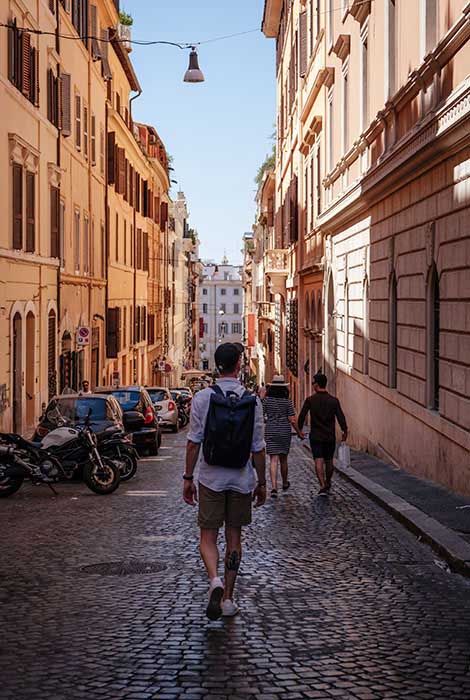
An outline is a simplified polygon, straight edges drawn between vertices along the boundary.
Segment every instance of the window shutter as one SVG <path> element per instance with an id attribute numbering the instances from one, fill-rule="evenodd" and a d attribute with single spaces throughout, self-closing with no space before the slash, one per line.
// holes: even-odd
<path id="1" fill-rule="evenodd" d="M 81 98 L 78 94 L 75 97 L 75 144 L 77 149 L 80 150 L 81 148 Z"/>
<path id="2" fill-rule="evenodd" d="M 91 34 L 91 40 L 92 56 L 95 61 L 101 59 L 102 53 L 100 44 L 98 40 L 98 17 L 97 6 L 91 3 L 90 8 Z"/>
<path id="3" fill-rule="evenodd" d="M 59 87 L 60 91 L 60 104 L 61 112 L 62 134 L 67 137 L 71 135 L 71 75 L 67 73 L 62 73 L 60 79 Z"/>
<path id="4" fill-rule="evenodd" d="M 161 208 L 160 227 L 163 229 L 167 223 L 168 219 L 168 203 L 166 202 L 162 202 L 161 204 Z"/>
<path id="5" fill-rule="evenodd" d="M 28 99 L 30 98 L 31 84 L 31 35 L 24 31 L 22 34 L 22 92 Z"/>
<path id="6" fill-rule="evenodd" d="M 108 184 L 114 184 L 115 182 L 115 132 L 108 132 L 107 137 L 107 180 Z"/>
<path id="7" fill-rule="evenodd" d="M 59 216 L 59 208 L 60 206 L 59 189 L 55 187 L 51 187 L 50 211 L 51 219 L 51 257 L 55 258 L 59 258 L 60 254 Z"/>
<path id="8" fill-rule="evenodd" d="M 15 23 L 8 28 L 8 78 L 14 85 L 16 82 L 16 55 L 18 40 L 18 32 Z"/>
<path id="9" fill-rule="evenodd" d="M 129 194 L 129 183 L 128 178 L 129 164 L 127 158 L 124 158 L 124 189 L 123 191 L 124 199 L 127 203 L 129 199 L 128 192 Z"/>
<path id="10" fill-rule="evenodd" d="M 89 125 L 88 123 L 89 119 L 88 108 L 85 104 L 83 107 L 83 148 L 84 156 L 88 161 L 89 149 Z"/>
<path id="11" fill-rule="evenodd" d="M 107 351 L 107 358 L 118 358 L 118 341 L 119 319 L 119 308 L 108 308 L 107 313 L 107 329 L 106 327 L 107 335 L 106 339 Z"/>
<path id="12" fill-rule="evenodd" d="M 142 264 L 142 231 L 141 229 L 137 229 L 137 235 L 136 266 L 137 269 L 142 269 L 143 265 Z"/>
<path id="13" fill-rule="evenodd" d="M 34 173 L 28 172 L 26 174 L 26 245 L 25 250 L 28 252 L 35 252 L 35 177 Z"/>
<path id="14" fill-rule="evenodd" d="M 49 9 L 54 15 L 55 11 L 55 0 L 49 0 L 48 5 L 49 5 Z"/>
<path id="15" fill-rule="evenodd" d="M 143 190 L 142 213 L 144 217 L 148 217 L 148 181 L 144 179 L 143 186 Z"/>
<path id="16" fill-rule="evenodd" d="M 160 201 L 158 196 L 154 196 L 154 207 L 153 218 L 154 222 L 158 224 L 159 223 L 160 209 Z"/>
<path id="17" fill-rule="evenodd" d="M 102 72 L 104 80 L 112 80 L 112 74 L 109 62 L 108 44 L 109 36 L 109 29 L 101 29 L 101 48 L 102 68 Z"/>
<path id="18" fill-rule="evenodd" d="M 144 231 L 143 238 L 143 268 L 145 271 L 149 271 L 149 244 L 148 233 Z"/>
<path id="19" fill-rule="evenodd" d="M 130 164 L 129 169 L 129 204 L 134 207 L 135 189 L 135 175 L 133 167 Z"/>
<path id="20" fill-rule="evenodd" d="M 299 31 L 300 35 L 299 56 L 299 73 L 301 77 L 304 77 L 307 71 L 308 45 L 308 36 L 307 13 L 306 11 L 300 13 L 299 18 Z"/>
<path id="21" fill-rule="evenodd" d="M 141 324 L 140 320 L 141 314 L 141 307 L 137 305 L 135 313 L 135 342 L 139 344 L 141 337 L 140 339 Z"/>
<path id="22" fill-rule="evenodd" d="M 47 117 L 50 122 L 53 123 L 53 111 L 52 107 L 53 99 L 52 97 L 53 93 L 53 74 L 52 69 L 49 68 L 47 72 Z"/>
<path id="23" fill-rule="evenodd" d="M 125 165 L 126 167 L 125 148 L 118 148 L 119 158 L 118 157 L 119 165 L 119 191 L 120 195 L 125 193 Z"/>
<path id="24" fill-rule="evenodd" d="M 267 221 L 267 223 L 268 227 L 272 227 L 274 224 L 274 200 L 272 197 L 268 199 Z"/>
<path id="25" fill-rule="evenodd" d="M 153 220 L 153 215 L 154 217 L 153 211 L 153 207 L 154 201 L 153 192 L 149 189 L 148 196 L 148 217 Z"/>
<path id="26" fill-rule="evenodd" d="M 13 166 L 13 177 L 12 181 L 13 189 L 13 248 L 18 250 L 22 250 L 23 226 L 23 170 L 21 165 L 14 163 Z"/>
<path id="27" fill-rule="evenodd" d="M 96 165 L 96 119 L 95 115 L 91 115 L 91 159 L 92 165 Z"/>
<path id="28" fill-rule="evenodd" d="M 33 48 L 31 50 L 31 79 L 30 94 L 29 98 L 32 104 L 39 107 L 39 53 L 37 49 Z"/>
<path id="29" fill-rule="evenodd" d="M 135 201 L 135 207 L 137 212 L 140 212 L 140 176 L 136 171 L 136 180 Z"/>

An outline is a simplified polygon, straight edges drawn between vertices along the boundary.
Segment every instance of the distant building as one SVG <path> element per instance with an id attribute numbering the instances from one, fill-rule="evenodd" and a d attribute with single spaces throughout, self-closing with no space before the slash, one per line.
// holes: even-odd
<path id="1" fill-rule="evenodd" d="M 204 263 L 199 292 L 200 342 L 200 368 L 207 370 L 215 370 L 214 353 L 217 346 L 223 342 L 242 342 L 243 332 L 243 292 L 241 268 L 235 265 L 231 265 L 225 256 L 220 264 L 209 262 Z"/>

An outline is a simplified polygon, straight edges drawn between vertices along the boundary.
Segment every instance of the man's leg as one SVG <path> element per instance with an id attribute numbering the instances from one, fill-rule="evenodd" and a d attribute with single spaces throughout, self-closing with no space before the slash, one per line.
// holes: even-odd
<path id="1" fill-rule="evenodd" d="M 325 474 L 325 464 L 323 458 L 315 458 L 315 467 L 316 473 L 321 489 L 324 489 L 326 485 Z"/>
<path id="2" fill-rule="evenodd" d="M 201 528 L 200 535 L 200 552 L 206 568 L 209 578 L 211 581 L 218 576 L 219 551 L 217 545 L 218 529 L 207 529 Z"/>
<path id="3" fill-rule="evenodd" d="M 329 459 L 331 460 L 325 460 L 326 482 L 326 487 L 329 489 L 331 486 L 332 477 L 334 473 L 334 468 L 333 459 Z"/>
<path id="4" fill-rule="evenodd" d="M 235 583 L 242 557 L 241 538 L 241 527 L 226 526 L 225 532 L 226 540 L 225 568 L 224 591 L 224 600 L 233 600 L 233 595 Z"/>

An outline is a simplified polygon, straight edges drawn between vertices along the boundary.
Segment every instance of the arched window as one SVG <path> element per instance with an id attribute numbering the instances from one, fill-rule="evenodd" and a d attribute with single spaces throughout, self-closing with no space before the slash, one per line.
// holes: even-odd
<path id="1" fill-rule="evenodd" d="M 389 381 L 389 388 L 397 388 L 397 282 L 395 272 L 393 272 L 390 279 L 389 292 L 389 307 L 388 340 Z"/>
<path id="2" fill-rule="evenodd" d="M 367 277 L 364 284 L 363 297 L 363 373 L 368 376 L 369 373 L 369 283 Z"/>
<path id="3" fill-rule="evenodd" d="M 439 280 L 437 270 L 434 263 L 428 276 L 427 291 L 427 401 L 428 407 L 432 410 L 439 411 L 439 393 L 440 379 L 439 372 L 440 350 L 440 303 Z"/>

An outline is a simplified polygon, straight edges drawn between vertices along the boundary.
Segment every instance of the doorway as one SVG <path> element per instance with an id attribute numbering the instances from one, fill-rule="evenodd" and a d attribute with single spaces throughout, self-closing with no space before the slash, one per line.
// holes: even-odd
<path id="1" fill-rule="evenodd" d="M 20 314 L 16 313 L 13 319 L 13 336 L 12 349 L 13 371 L 13 393 L 12 397 L 13 411 L 13 423 L 12 427 L 14 433 L 22 434 L 22 377 L 23 373 L 22 354 L 22 319 Z"/>
<path id="2" fill-rule="evenodd" d="M 329 389 L 333 395 L 336 391 L 336 320 L 333 275 L 330 273 L 328 285 L 327 304 L 327 336 L 326 359 L 326 365 L 325 372 L 327 376 Z"/>

